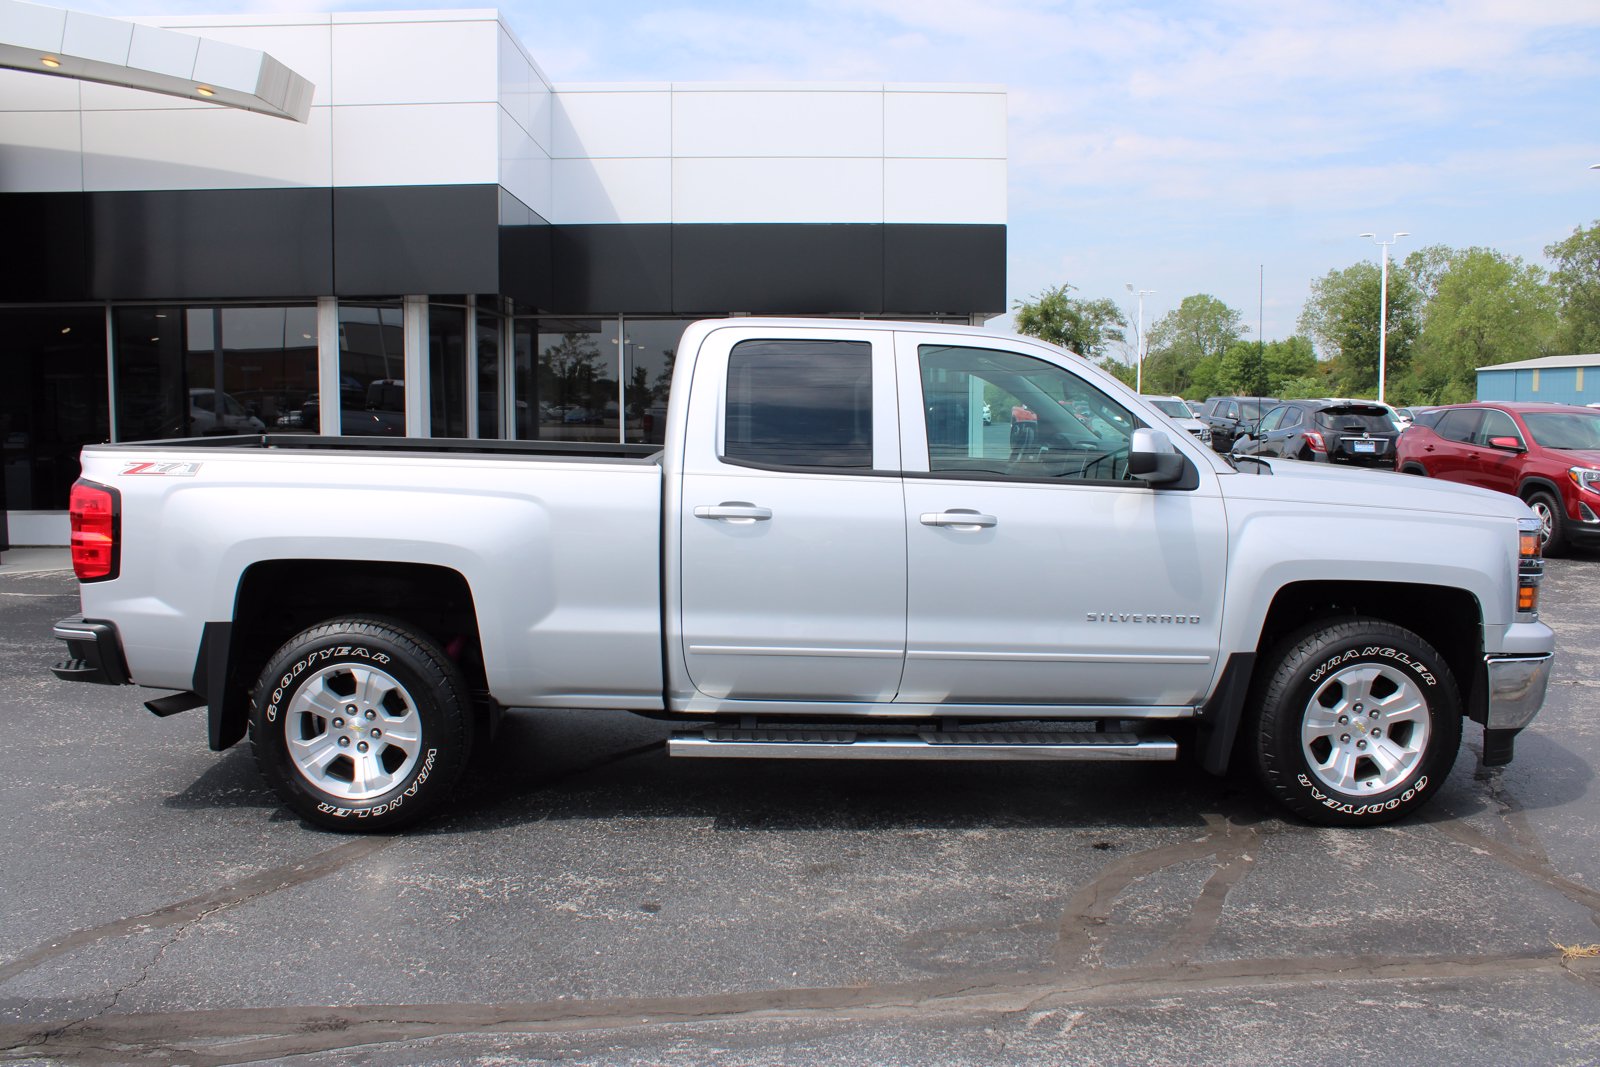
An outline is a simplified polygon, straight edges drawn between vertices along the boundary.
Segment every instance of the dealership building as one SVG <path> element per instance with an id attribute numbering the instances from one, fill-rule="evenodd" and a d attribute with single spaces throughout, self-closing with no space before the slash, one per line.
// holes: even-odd
<path id="1" fill-rule="evenodd" d="M 675 348 L 686 323 L 706 315 L 785 314 L 981 322 L 1005 310 L 1006 96 L 1001 86 L 857 83 L 551 83 L 495 10 L 114 19 L 0 0 L 0 220 L 11 253 L 0 259 L 0 546 L 67 542 L 66 502 L 83 443 L 251 432 L 644 442 L 658 439 Z"/>

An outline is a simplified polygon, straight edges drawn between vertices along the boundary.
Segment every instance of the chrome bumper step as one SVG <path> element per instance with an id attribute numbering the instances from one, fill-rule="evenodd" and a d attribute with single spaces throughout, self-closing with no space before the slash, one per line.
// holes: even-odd
<path id="1" fill-rule="evenodd" d="M 1004 732 L 928 731 L 905 733 L 873 733 L 851 730 L 821 729 L 741 729 L 715 728 L 674 733 L 666 745 L 670 756 L 704 758 L 783 758 L 808 759 L 1164 761 L 1176 760 L 1178 748 L 1173 740 L 1162 736 L 1076 731 Z"/>

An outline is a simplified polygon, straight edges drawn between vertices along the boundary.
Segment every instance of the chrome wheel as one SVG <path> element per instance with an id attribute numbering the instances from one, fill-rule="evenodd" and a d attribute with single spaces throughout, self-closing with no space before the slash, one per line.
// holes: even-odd
<path id="1" fill-rule="evenodd" d="M 285 722 L 288 754 L 294 769 L 318 790 L 346 801 L 357 802 L 381 796 L 409 776 L 421 752 L 422 726 L 413 698 L 393 676 L 375 667 L 346 663 L 325 667 L 308 677 L 291 699 Z"/>
<path id="2" fill-rule="evenodd" d="M 1323 786 L 1354 797 L 1376 795 L 1397 785 L 1413 773 L 1426 755 L 1430 733 L 1430 717 L 1426 697 L 1413 679 L 1395 667 L 1364 662 L 1341 669 L 1328 676 L 1315 691 L 1306 708 L 1301 729 L 1301 748 L 1312 772 Z"/>

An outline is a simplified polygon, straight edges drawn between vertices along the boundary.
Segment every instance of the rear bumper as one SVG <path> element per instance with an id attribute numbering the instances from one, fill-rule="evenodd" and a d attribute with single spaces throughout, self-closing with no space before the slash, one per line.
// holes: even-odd
<path id="1" fill-rule="evenodd" d="M 1487 682 L 1487 702 L 1484 725 L 1486 730 L 1518 730 L 1528 725 L 1543 704 L 1551 672 L 1553 653 L 1528 655 L 1485 655 Z"/>
<path id="2" fill-rule="evenodd" d="M 114 624 L 108 621 L 73 617 L 58 622 L 53 629 L 54 636 L 68 645 L 69 658 L 52 666 L 51 671 L 60 679 L 110 685 L 127 685 L 130 681 L 119 634 Z"/>

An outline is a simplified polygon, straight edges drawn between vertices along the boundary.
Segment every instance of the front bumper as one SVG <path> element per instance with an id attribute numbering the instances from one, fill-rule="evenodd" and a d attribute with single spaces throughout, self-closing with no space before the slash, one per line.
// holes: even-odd
<path id="1" fill-rule="evenodd" d="M 127 685 L 130 681 L 119 634 L 114 624 L 108 621 L 72 617 L 58 622 L 53 629 L 54 636 L 68 645 L 69 658 L 51 667 L 52 672 L 60 679 L 110 685 Z"/>
<path id="2" fill-rule="evenodd" d="M 1553 652 L 1527 655 L 1485 655 L 1487 687 L 1484 726 L 1486 730 L 1519 730 L 1528 725 L 1543 704 L 1551 672 Z"/>

